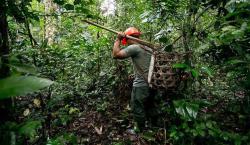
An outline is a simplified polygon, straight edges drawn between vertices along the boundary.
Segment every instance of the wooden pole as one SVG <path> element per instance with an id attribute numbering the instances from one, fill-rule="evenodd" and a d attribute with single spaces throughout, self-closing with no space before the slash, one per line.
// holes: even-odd
<path id="1" fill-rule="evenodd" d="M 127 35 L 125 37 L 133 40 L 138 42 L 139 43 L 147 46 L 153 49 L 157 49 L 162 47 L 159 45 L 155 45 L 147 41 L 139 39 L 139 38 L 134 37 Z M 95 23 L 88 20 L 82 20 L 82 21 L 87 23 L 98 27 L 114 33 L 117 34 L 119 34 L 119 32 L 109 28 L 107 28 L 101 25 Z"/>
<path id="2" fill-rule="evenodd" d="M 82 21 L 87 23 L 98 27 L 106 30 L 117 34 L 120 32 L 113 30 L 109 28 L 107 28 L 101 25 L 95 23 L 88 20 L 82 20 Z"/>

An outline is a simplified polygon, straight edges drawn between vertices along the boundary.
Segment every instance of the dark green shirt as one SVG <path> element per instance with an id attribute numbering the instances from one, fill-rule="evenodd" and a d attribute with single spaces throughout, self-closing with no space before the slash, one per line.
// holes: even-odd
<path id="1" fill-rule="evenodd" d="M 148 86 L 148 83 L 144 80 L 148 78 L 148 73 L 151 57 L 151 53 L 147 51 L 142 48 L 141 48 L 140 44 L 134 44 L 125 48 L 124 50 L 129 58 L 130 57 L 131 57 L 133 64 L 134 71 L 135 75 L 135 79 L 133 83 L 133 86 L 138 87 L 144 86 Z M 147 50 L 152 51 L 149 47 L 144 46 Z M 143 77 L 142 75 L 141 73 L 143 73 Z M 140 70 L 137 69 L 139 68 Z"/>

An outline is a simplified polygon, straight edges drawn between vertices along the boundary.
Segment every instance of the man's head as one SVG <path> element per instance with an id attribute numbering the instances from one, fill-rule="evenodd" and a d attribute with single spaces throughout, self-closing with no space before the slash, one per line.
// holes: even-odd
<path id="1" fill-rule="evenodd" d="M 136 28 L 134 27 L 131 27 L 127 28 L 124 32 L 125 35 L 128 35 L 134 37 L 139 38 L 140 34 L 141 35 L 140 31 Z M 129 39 L 125 38 L 122 39 L 122 44 L 124 45 L 129 44 L 133 44 L 133 41 Z"/>

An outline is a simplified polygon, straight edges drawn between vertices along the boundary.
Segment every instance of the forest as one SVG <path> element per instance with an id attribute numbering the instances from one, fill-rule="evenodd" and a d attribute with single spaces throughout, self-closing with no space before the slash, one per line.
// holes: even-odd
<path id="1" fill-rule="evenodd" d="M 0 145 L 6 145 L 250 145 L 250 0 L 245 0 L 0 0 Z M 168 58 L 163 60 L 173 72 L 176 86 L 172 89 L 160 88 L 155 89 L 158 94 L 157 101 L 149 102 L 157 105 L 160 126 L 151 126 L 146 124 L 146 129 L 140 132 L 132 133 L 127 131 L 135 126 L 130 101 L 133 88 L 134 70 L 131 59 L 114 59 L 112 55 L 113 47 L 117 40 L 117 34 L 96 26 L 86 23 L 85 19 L 107 28 L 120 32 L 130 27 L 139 28 L 142 39 L 158 47 L 152 50 L 163 54 L 181 56 L 178 60 L 168 63 Z M 120 45 L 121 51 L 129 46 Z"/>

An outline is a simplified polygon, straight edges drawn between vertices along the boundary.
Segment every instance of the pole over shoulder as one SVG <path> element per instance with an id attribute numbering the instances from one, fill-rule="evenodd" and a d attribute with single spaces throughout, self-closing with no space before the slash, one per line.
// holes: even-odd
<path id="1" fill-rule="evenodd" d="M 145 45 L 155 50 L 159 49 L 160 48 L 162 47 L 159 45 L 155 45 L 147 41 L 139 39 L 139 38 L 134 37 L 127 35 L 126 36 L 126 37 L 133 40 L 138 42 L 139 43 L 143 45 Z M 109 28 L 107 28 L 101 25 L 95 23 L 88 20 L 82 20 L 82 21 L 95 26 L 106 30 L 112 32 L 116 34 L 120 33 L 119 32 Z"/>

